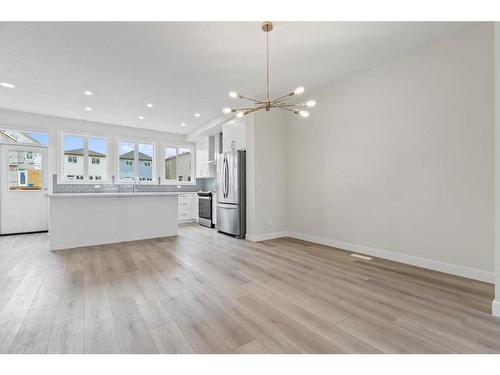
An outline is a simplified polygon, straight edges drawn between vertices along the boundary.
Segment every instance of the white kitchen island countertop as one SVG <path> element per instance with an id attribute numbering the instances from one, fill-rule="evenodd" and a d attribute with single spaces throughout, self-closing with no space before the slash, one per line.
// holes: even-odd
<path id="1" fill-rule="evenodd" d="M 147 197 L 162 196 L 177 195 L 189 193 L 195 193 L 191 192 L 179 191 L 181 192 L 127 192 L 119 193 L 121 192 L 103 193 L 50 193 L 46 195 L 50 198 L 76 198 L 80 197 L 85 198 L 95 198 L 118 197 Z"/>

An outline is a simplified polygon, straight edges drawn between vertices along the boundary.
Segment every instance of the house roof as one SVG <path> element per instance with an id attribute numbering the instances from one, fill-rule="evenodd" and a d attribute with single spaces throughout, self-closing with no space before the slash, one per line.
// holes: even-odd
<path id="1" fill-rule="evenodd" d="M 83 148 L 78 148 L 80 149 L 65 150 L 64 153 L 66 155 L 74 155 L 83 156 Z M 90 157 L 106 157 L 106 155 L 98 152 L 97 151 L 89 150 L 88 152 Z"/>
<path id="2" fill-rule="evenodd" d="M 120 159 L 134 160 L 134 151 L 130 151 L 126 153 L 121 155 L 120 154 Z M 138 158 L 139 160 L 152 161 L 152 157 L 148 155 L 141 152 L 138 152 Z"/>

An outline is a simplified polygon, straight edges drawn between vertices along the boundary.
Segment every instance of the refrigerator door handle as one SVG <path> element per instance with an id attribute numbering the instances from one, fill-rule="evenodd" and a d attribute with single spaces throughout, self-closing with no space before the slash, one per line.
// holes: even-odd
<path id="1" fill-rule="evenodd" d="M 224 155 L 223 160 L 223 198 L 225 198 L 226 194 L 226 159 Z"/>
<path id="2" fill-rule="evenodd" d="M 229 179 L 228 162 L 227 157 L 225 157 L 224 162 L 224 198 L 227 198 L 228 194 L 229 184 Z"/>

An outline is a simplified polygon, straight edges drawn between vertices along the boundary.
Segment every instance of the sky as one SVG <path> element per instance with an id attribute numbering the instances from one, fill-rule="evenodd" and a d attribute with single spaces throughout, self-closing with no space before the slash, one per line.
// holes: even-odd
<path id="1" fill-rule="evenodd" d="M 35 133 L 27 132 L 26 134 L 38 141 L 40 143 L 46 145 L 48 145 L 48 134 L 44 133 Z"/>
<path id="2" fill-rule="evenodd" d="M 78 136 L 64 135 L 64 151 L 83 148 L 83 138 Z M 106 140 L 97 138 L 88 138 L 88 146 L 89 150 L 101 153 L 106 154 Z"/>

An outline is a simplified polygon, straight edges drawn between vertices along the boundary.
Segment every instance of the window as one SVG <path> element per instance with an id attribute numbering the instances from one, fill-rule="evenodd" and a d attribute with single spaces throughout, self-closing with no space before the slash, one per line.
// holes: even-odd
<path id="1" fill-rule="evenodd" d="M 63 179 L 67 181 L 75 181 L 82 182 L 97 179 L 98 176 L 100 180 L 105 180 L 107 175 L 107 140 L 104 138 L 99 138 L 76 135 L 71 135 L 65 134 L 62 138 L 63 154 L 64 152 L 62 171 Z"/>
<path id="2" fill-rule="evenodd" d="M 173 181 L 180 182 L 192 182 L 192 175 L 193 153 L 191 148 L 183 147 L 176 147 L 166 146 L 164 151 L 165 155 L 165 180 L 173 182 Z"/>
<path id="3" fill-rule="evenodd" d="M 48 138 L 48 133 L 44 133 L 25 131 L 19 131 L 7 129 L 0 128 L 0 143 L 17 144 L 30 144 L 48 146 L 49 136 Z"/>
<path id="4" fill-rule="evenodd" d="M 154 160 L 155 148 L 153 144 L 139 143 L 128 141 L 120 141 L 118 146 L 119 152 L 119 182 L 133 182 L 137 181 L 150 182 L 154 182 Z"/>
<path id="5" fill-rule="evenodd" d="M 40 191 L 42 190 L 42 153 L 36 152 L 14 151 L 8 151 L 9 169 L 9 190 Z"/>

